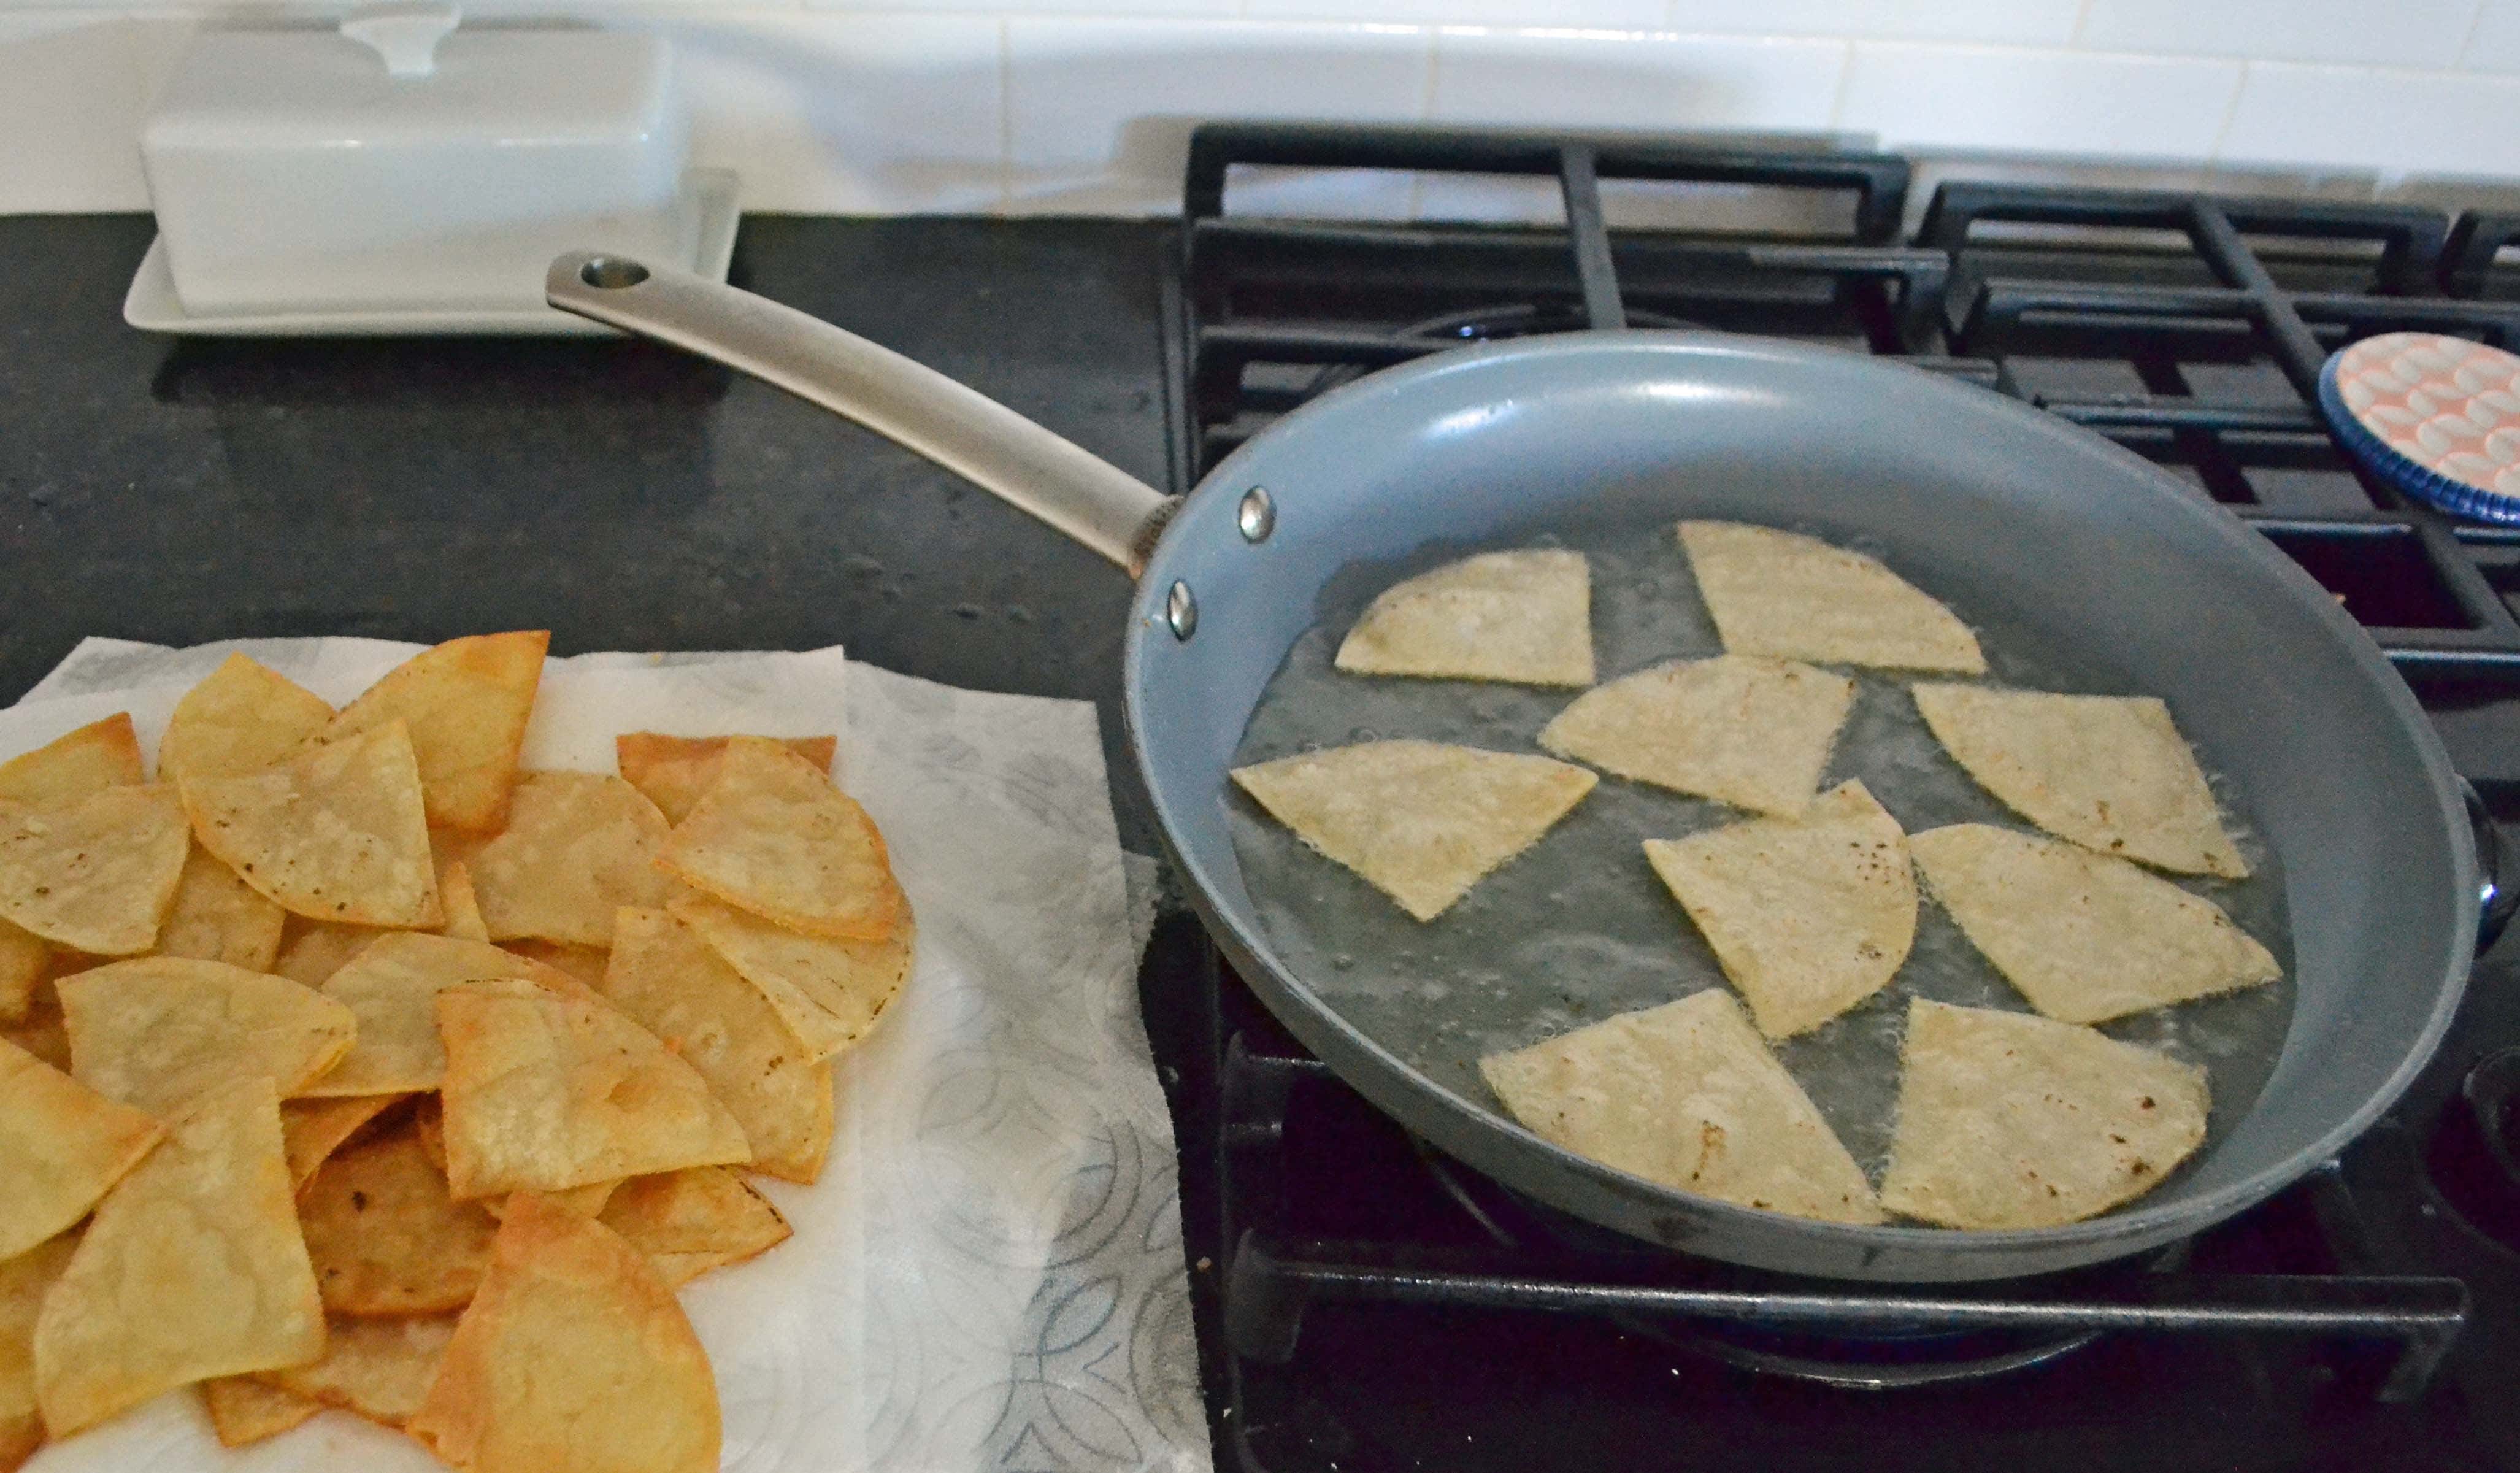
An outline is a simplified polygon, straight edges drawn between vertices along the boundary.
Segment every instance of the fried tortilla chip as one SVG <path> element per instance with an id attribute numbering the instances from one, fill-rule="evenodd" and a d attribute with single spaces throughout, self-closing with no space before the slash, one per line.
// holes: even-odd
<path id="1" fill-rule="evenodd" d="M 271 972 L 278 958 L 287 912 L 245 883 L 232 868 L 197 846 L 188 854 L 169 913 L 159 932 L 157 949 L 159 955 L 220 961 L 254 971 Z"/>
<path id="2" fill-rule="evenodd" d="M 311 747 L 283 763 L 246 776 L 186 781 L 182 798 L 201 843 L 263 894 L 294 914 L 329 922 L 429 929 L 442 923 L 417 769 L 408 736 L 398 724 Z"/>
<path id="3" fill-rule="evenodd" d="M 2156 698 L 2081 695 L 1921 683 L 1912 689 L 1917 707 L 1941 744 L 1986 790 L 2044 829 L 2095 851 L 2176 871 L 2244 878 L 2250 870 L 2223 825 L 2214 793 L 2164 702 Z"/>
<path id="4" fill-rule="evenodd" d="M 1431 920 L 1461 899 L 1479 879 L 1531 846 L 1591 791 L 1598 779 L 1585 769 L 1544 758 L 1404 738 L 1318 750 L 1232 771 L 1233 781 L 1310 847 L 1359 874 L 1420 921 Z"/>
<path id="5" fill-rule="evenodd" d="M 26 1019 L 34 1004 L 38 986 L 49 970 L 53 949 L 41 938 L 10 922 L 0 921 L 0 1024 L 18 1024 Z"/>
<path id="6" fill-rule="evenodd" d="M 39 808 L 0 802 L 0 917 L 59 946 L 103 956 L 129 956 L 151 949 L 172 903 L 189 848 L 181 805 L 165 786 L 109 786 L 63 805 Z"/>
<path id="7" fill-rule="evenodd" d="M 1911 1004 L 1903 1049 L 1897 1123 L 1880 1199 L 1890 1210 L 1931 1223 L 1962 1228 L 2049 1228 L 2089 1218 L 2149 1190 L 2203 1141 L 2210 1103 L 2206 1072 L 2162 1053 L 2112 1040 L 2092 1029 L 2021 1013 L 1955 1006 L 1917 998 Z"/>
<path id="8" fill-rule="evenodd" d="M 270 970 L 311 988 L 318 988 L 376 940 L 391 932 L 376 927 L 332 924 L 291 915 L 285 921 L 282 946 Z"/>
<path id="9" fill-rule="evenodd" d="M 72 802 L 111 786 L 140 784 L 146 781 L 141 752 L 131 718 L 125 711 L 74 731 L 50 743 L 0 764 L 0 799 L 41 808 Z"/>
<path id="10" fill-rule="evenodd" d="M 345 1006 L 357 1020 L 356 1043 L 334 1070 L 293 1093 L 311 1096 L 349 1096 L 436 1090 L 443 1079 L 446 1056 L 437 1029 L 435 999 L 440 990 L 467 982 L 499 977 L 561 977 L 560 973 L 488 944 L 422 933 L 396 932 L 380 935 L 322 983 L 321 995 Z"/>
<path id="11" fill-rule="evenodd" d="M 555 1206 L 578 1216 L 593 1219 L 599 1217 L 622 1183 L 616 1181 L 591 1183 L 555 1192 L 533 1193 Z M 504 1197 L 495 1196 L 479 1199 L 479 1205 L 494 1219 L 504 1220 L 507 1203 L 519 1193 Z"/>
<path id="12" fill-rule="evenodd" d="M 0 1258 L 0 1473 L 16 1469 L 45 1442 L 45 1430 L 37 1406 L 33 1341 L 42 1299 L 67 1268 L 78 1240 L 76 1233 L 63 1233 L 31 1248 Z"/>
<path id="13" fill-rule="evenodd" d="M 720 1464 L 720 1406 L 709 1362 L 678 1302 L 639 1252 L 607 1228 L 520 1193 L 494 1242 L 490 1272 L 448 1345 L 439 1376 L 406 1429 L 443 1460 L 470 1473 L 714 1473 Z"/>
<path id="14" fill-rule="evenodd" d="M 279 976 L 248 971 L 220 962 L 169 958 L 145 958 L 91 969 L 57 983 L 70 1039 L 73 1075 L 99 1093 L 162 1118 L 180 1113 L 198 1096 L 241 1078 L 266 1077 L 282 1094 L 293 1094 L 339 1062 L 351 1047 L 357 1026 L 349 1007 Z"/>
<path id="15" fill-rule="evenodd" d="M 491 939 L 478 906 L 477 895 L 467 864 L 459 861 L 445 865 L 438 870 L 437 879 L 441 905 L 447 916 L 440 934 L 461 939 L 486 942 Z"/>
<path id="16" fill-rule="evenodd" d="M 1952 611 L 1872 558 L 1808 536 L 1748 524 L 1719 521 L 1683 521 L 1678 532 L 1726 651 L 1814 662 L 1980 674 L 1988 668 L 1975 636 Z"/>
<path id="17" fill-rule="evenodd" d="M 643 732 L 616 736 L 616 759 L 621 777 L 651 800 L 671 825 L 682 822 L 719 776 L 728 736 L 685 737 Z M 833 736 L 771 738 L 789 748 L 828 776 L 837 745 Z"/>
<path id="18" fill-rule="evenodd" d="M 456 1324 L 456 1316 L 443 1315 L 393 1318 L 335 1318 L 329 1321 L 325 1356 L 309 1364 L 258 1373 L 259 1381 L 320 1405 L 346 1410 L 388 1427 L 401 1429 L 421 1406 L 437 1376 Z"/>
<path id="19" fill-rule="evenodd" d="M 108 1098 L 14 1044 L 0 1041 L 0 1262 L 26 1251 L 71 1227 L 124 1175 L 148 1153 L 161 1134 L 158 1122 L 144 1112 Z"/>
<path id="20" fill-rule="evenodd" d="M 383 1094 L 360 1097 L 285 1100 L 281 1107 L 284 1150 L 293 1184 L 301 1192 L 325 1160 L 380 1115 L 410 1096 L 406 1094 Z"/>
<path id="21" fill-rule="evenodd" d="M 1476 555 L 1397 583 L 1376 597 L 1349 631 L 1335 654 L 1335 668 L 1352 673 L 1449 678 L 1582 688 L 1595 681 L 1589 567 L 1582 554 L 1563 550 L 1531 549 Z"/>
<path id="22" fill-rule="evenodd" d="M 301 1196 L 297 1213 L 326 1310 L 336 1315 L 385 1317 L 421 1315 L 457 1310 L 471 1300 L 485 1267 L 495 1223 L 476 1203 L 452 1201 L 444 1175 L 428 1161 L 414 1131 L 406 1127 L 336 1155 L 319 1169 Z"/>
<path id="23" fill-rule="evenodd" d="M 1798 814 L 1812 801 L 1855 693 L 1854 681 L 1793 661 L 1731 654 L 1705 659 L 1669 662 L 1597 688 L 1570 703 L 1539 734 L 1539 744 L 1555 755 L 1592 764 L 1615 775 L 1769 813 Z"/>
<path id="24" fill-rule="evenodd" d="M 455 639 L 423 651 L 394 669 L 331 720 L 326 739 L 376 730 L 400 720 L 407 725 L 426 795 L 428 822 L 461 830 L 493 830 L 506 824 L 510 796 L 550 637 L 548 631 L 518 631 Z"/>
<path id="25" fill-rule="evenodd" d="M 1712 988 L 1680 1002 L 1619 1015 L 1522 1049 L 1480 1059 L 1481 1074 L 1518 1121 L 1552 1143 L 1660 1184 L 1769 1211 L 1834 1222 L 1878 1223 L 1884 1218 L 1865 1176 L 1822 1117 L 1725 992 Z"/>
<path id="26" fill-rule="evenodd" d="M 258 1076 L 218 1090 L 170 1126 L 164 1140 L 104 1198 L 63 1275 L 43 1302 L 34 1344 L 40 1406 L 52 1435 L 68 1436 L 183 1383 L 312 1361 L 324 1349 L 324 1322 L 313 1273 L 297 1228 L 272 1086 Z"/>
<path id="27" fill-rule="evenodd" d="M 656 862 L 679 879 L 737 907 L 804 933 L 879 941 L 891 935 L 904 911 L 904 897 L 892 873 L 882 836 L 868 814 L 809 762 L 776 741 L 741 736 L 728 738 L 719 779 L 683 822 L 673 827 Z"/>
<path id="28" fill-rule="evenodd" d="M 624 1183 L 598 1219 L 647 1256 L 667 1287 L 677 1287 L 716 1268 L 755 1256 L 790 1236 L 790 1228 L 775 1208 L 734 1172 L 721 1167 L 705 1167 L 634 1179 Z"/>
<path id="29" fill-rule="evenodd" d="M 442 1175 L 446 1168 L 442 1114 L 435 1095 L 426 1095 L 413 1116 L 414 1133 L 425 1156 Z M 555 1205 L 589 1219 L 600 1215 L 622 1181 L 597 1182 L 559 1191 L 539 1194 Z M 494 1219 L 503 1218 L 507 1196 L 480 1197 L 477 1204 Z"/>
<path id="30" fill-rule="evenodd" d="M 243 653 L 235 653 L 178 702 L 159 744 L 160 778 L 171 783 L 238 776 L 261 770 L 295 753 L 334 717 L 330 704 Z"/>
<path id="31" fill-rule="evenodd" d="M 801 935 L 703 896 L 692 896 L 674 901 L 668 910 L 729 965 L 761 992 L 810 1059 L 827 1059 L 863 1037 L 906 982 L 913 961 L 917 924 L 908 910 L 893 936 L 881 942 L 866 942 Z"/>
<path id="32" fill-rule="evenodd" d="M 644 1029 L 589 991 L 570 985 L 514 979 L 468 983 L 439 993 L 435 1004 L 448 1061 L 441 1094 L 447 1170 L 456 1199 L 463 1200 L 521 1190 L 550 1191 L 690 1166 L 745 1162 L 751 1157 L 741 1124 L 710 1094 L 701 1076 Z"/>
<path id="33" fill-rule="evenodd" d="M 1916 897 L 1906 838 L 1897 823 L 1859 781 L 1848 781 L 1820 798 L 1799 818 L 1763 818 L 1673 841 L 1645 840 L 1648 863 L 1694 921 L 1769 1039 L 1783 1039 L 1817 1027 L 1884 987 L 1903 963 L 1914 939 Z"/>
<path id="34" fill-rule="evenodd" d="M 2273 981 L 2282 973 L 2273 956 L 2217 906 L 2135 866 L 2072 845 L 1984 825 L 1958 825 L 1912 835 L 1910 848 L 1929 890 L 1980 951 L 2042 1014 L 2064 1022 L 2087 1024 Z"/>
<path id="35" fill-rule="evenodd" d="M 48 981 L 38 985 L 25 1016 L 16 1023 L 0 1029 L 0 1039 L 12 1044 L 64 1073 L 69 1073 L 70 1056 L 68 1037 L 54 986 Z"/>
<path id="36" fill-rule="evenodd" d="M 214 1378 L 200 1384 L 214 1432 L 223 1448 L 239 1448 L 266 1440 L 304 1423 L 324 1409 L 321 1404 L 245 1375 Z"/>
<path id="37" fill-rule="evenodd" d="M 609 965 L 609 952 L 606 949 L 525 939 L 501 943 L 502 949 L 526 960 L 548 965 L 590 987 L 599 987 Z"/>
<path id="38" fill-rule="evenodd" d="M 812 1058 L 766 997 L 684 924 L 663 911 L 625 908 L 619 916 L 609 971 L 601 990 L 607 999 L 696 1069 L 743 1129 L 755 1170 L 797 1183 L 812 1183 L 821 1172 L 832 1134 L 832 1088 L 829 1066 Z"/>
<path id="39" fill-rule="evenodd" d="M 614 913 L 623 906 L 661 906 L 673 891 L 672 880 L 656 868 L 655 859 L 667 840 L 668 826 L 652 804 L 621 778 L 574 772 L 531 772 L 518 781 L 509 826 L 476 853 L 470 867 L 482 916 L 492 940 L 530 938 L 601 948 L 610 946 Z"/>

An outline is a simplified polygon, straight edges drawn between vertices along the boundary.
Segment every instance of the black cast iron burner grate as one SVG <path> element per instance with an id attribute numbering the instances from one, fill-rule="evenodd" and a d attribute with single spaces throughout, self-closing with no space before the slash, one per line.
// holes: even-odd
<path id="1" fill-rule="evenodd" d="M 1833 342 L 1963 377 L 2090 426 L 2159 462 L 2266 534 L 2336 594 L 2409 676 L 2508 678 L 2520 672 L 2520 529 L 2455 524 L 2358 471 L 2326 431 L 2315 408 L 2318 368 L 2336 346 L 2377 332 L 2424 329 L 2520 347 L 2520 302 L 2496 256 L 2520 240 L 2520 216 L 2416 207 L 1959 182 L 1938 187 L 1912 239 L 1901 239 L 1912 171 L 1895 155 L 1698 147 L 1620 137 L 1540 137 L 1423 129 L 1222 123 L 1197 128 L 1190 152 L 1182 246 L 1176 464 L 1192 480 L 1273 418 L 1356 372 L 1402 362 L 1473 335 L 1422 332 L 1427 319 L 1527 314 L 1513 332 L 1674 321 Z M 1229 213 L 1229 176 L 1241 167 L 1345 168 L 1553 179 L 1563 222 L 1550 227 L 1294 220 Z M 1604 184 L 1759 189 L 1848 205 L 1825 233 L 1786 239 L 1608 224 Z"/>

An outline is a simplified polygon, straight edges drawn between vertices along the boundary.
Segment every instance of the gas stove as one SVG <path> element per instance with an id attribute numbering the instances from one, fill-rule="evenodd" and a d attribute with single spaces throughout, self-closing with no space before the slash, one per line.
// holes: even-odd
<path id="1" fill-rule="evenodd" d="M 1365 1104 L 1277 1027 L 1186 916 L 1160 929 L 1141 982 L 1183 1134 L 1184 1202 L 1219 1463 L 1252 1473 L 1388 1468 L 1984 1466 L 2198 1468 L 2361 1466 L 2520 1469 L 2520 1426 L 2500 1404 L 2520 1374 L 2520 984 L 2506 948 L 2482 961 L 2452 1034 L 2406 1100 L 2338 1161 L 2269 1203 L 2158 1256 L 2051 1278 L 1912 1291 L 1791 1278 L 1687 1259 L 1567 1220 L 1443 1158 Z M 2497 261 L 2520 237 L 2520 216 L 2393 206 L 1946 181 L 1912 210 L 1914 170 L 1897 156 L 1576 137 L 1238 124 L 1199 128 L 1191 149 L 1179 256 L 1166 295 L 1174 470 L 1180 490 L 1277 415 L 1366 372 L 1469 340 L 1587 328 L 1691 326 L 1819 340 L 1958 376 L 2098 430 L 2154 461 L 2271 538 L 2361 618 L 2427 705 L 2458 764 L 2498 817 L 2520 819 L 2520 530 L 2454 524 L 2356 471 L 2317 414 L 2318 365 L 2352 337 L 2415 328 L 2513 346 L 2520 337 L 2520 271 Z M 1533 224 L 1289 220 L 1236 212 L 1236 190 L 1282 169 L 1365 169 L 1390 177 L 1552 190 L 1559 218 Z M 1717 218 L 1802 221 L 1793 231 L 1724 229 Z"/>

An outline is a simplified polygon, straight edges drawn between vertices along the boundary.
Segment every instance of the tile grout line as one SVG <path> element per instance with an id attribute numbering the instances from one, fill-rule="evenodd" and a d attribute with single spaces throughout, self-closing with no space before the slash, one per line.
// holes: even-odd
<path id="1" fill-rule="evenodd" d="M 2205 153 L 2204 162 L 2209 172 L 2219 168 L 2224 159 L 2224 151 L 2236 120 L 2241 102 L 2256 65 L 2255 61 L 2243 60 L 2236 69 L 2234 81 L 2221 121 Z"/>

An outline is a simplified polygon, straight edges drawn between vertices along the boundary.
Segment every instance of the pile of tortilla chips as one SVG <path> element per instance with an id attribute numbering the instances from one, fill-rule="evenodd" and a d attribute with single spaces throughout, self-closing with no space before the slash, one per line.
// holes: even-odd
<path id="1" fill-rule="evenodd" d="M 456 640 L 412 657 L 341 711 L 242 654 L 233 656 L 176 706 L 152 783 L 127 715 L 85 728 L 0 769 L 0 1471 L 144 1402 L 195 1383 L 223 1444 L 273 1438 L 332 1407 L 401 1429 L 458 1469 L 715 1470 L 721 1434 L 714 1378 L 674 1290 L 785 1240 L 789 1228 L 744 1174 L 813 1182 L 833 1136 L 832 1057 L 863 1037 L 908 976 L 913 922 L 875 824 L 828 777 L 835 738 L 619 736 L 618 775 L 518 771 L 549 635 L 526 631 Z"/>

